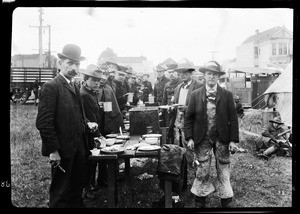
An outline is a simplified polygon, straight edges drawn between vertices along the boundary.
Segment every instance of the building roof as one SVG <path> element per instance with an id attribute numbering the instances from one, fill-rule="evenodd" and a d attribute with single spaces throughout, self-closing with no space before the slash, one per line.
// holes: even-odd
<path id="1" fill-rule="evenodd" d="M 265 31 L 261 32 L 258 33 L 247 38 L 242 44 L 247 44 L 245 43 L 253 42 L 267 39 L 273 36 L 274 34 L 283 29 L 286 29 L 287 30 L 285 26 L 279 27 L 281 26 L 277 26 L 275 27 L 274 27 Z"/>
<path id="2" fill-rule="evenodd" d="M 279 69 L 267 68 L 250 67 L 229 67 L 230 71 L 229 69 L 228 73 L 248 73 L 256 75 L 257 74 L 270 74 L 281 73 L 281 70 Z"/>

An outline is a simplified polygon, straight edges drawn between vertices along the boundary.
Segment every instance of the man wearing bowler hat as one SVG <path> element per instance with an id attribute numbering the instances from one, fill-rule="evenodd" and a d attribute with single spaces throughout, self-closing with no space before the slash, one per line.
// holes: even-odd
<path id="1" fill-rule="evenodd" d="M 207 83 L 202 87 L 192 92 L 190 100 L 186 111 L 184 125 L 185 136 L 188 148 L 194 151 L 194 162 L 196 175 L 192 186 L 191 191 L 195 196 L 195 208 L 201 208 L 205 207 L 206 199 L 208 195 L 217 190 L 221 199 L 221 204 L 223 208 L 232 207 L 233 192 L 230 181 L 230 153 L 236 152 L 239 140 L 238 119 L 236 112 L 232 93 L 218 85 L 218 80 L 221 75 L 226 74 L 221 70 L 221 66 L 215 61 L 208 61 L 205 66 L 198 69 L 203 73 Z M 215 187 L 211 173 L 212 152 L 214 152 L 217 177 L 217 184 Z"/>
<path id="2" fill-rule="evenodd" d="M 86 169 L 89 153 L 89 149 L 87 137 L 87 132 L 93 132 L 97 130 L 97 123 L 89 122 L 86 118 L 82 101 L 79 90 L 73 83 L 72 80 L 78 73 L 80 62 L 85 59 L 81 54 L 81 48 L 74 44 L 68 44 L 63 47 L 62 53 L 58 53 L 60 69 L 60 73 L 53 79 L 43 85 L 41 90 L 40 101 L 38 108 L 38 114 L 36 120 L 36 126 L 40 133 L 42 141 L 42 155 L 49 157 L 51 165 L 51 178 L 49 206 L 54 208 L 63 207 L 84 207 L 82 199 L 82 192 L 86 182 Z"/>

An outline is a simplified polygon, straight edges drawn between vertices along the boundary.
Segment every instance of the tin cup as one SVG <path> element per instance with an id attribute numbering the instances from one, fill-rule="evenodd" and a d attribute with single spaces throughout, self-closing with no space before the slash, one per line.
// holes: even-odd
<path id="1" fill-rule="evenodd" d="M 103 104 L 104 112 L 111 112 L 112 110 L 112 102 L 104 102 Z"/>
<path id="2" fill-rule="evenodd" d="M 127 102 L 133 102 L 133 93 L 128 93 L 127 100 Z"/>

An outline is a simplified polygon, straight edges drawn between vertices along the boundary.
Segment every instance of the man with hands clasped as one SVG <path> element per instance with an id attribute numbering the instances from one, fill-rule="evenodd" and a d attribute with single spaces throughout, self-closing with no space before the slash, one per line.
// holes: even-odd
<path id="1" fill-rule="evenodd" d="M 221 75 L 226 74 L 221 70 L 221 66 L 215 61 L 209 61 L 206 66 L 199 69 L 204 75 L 206 82 L 204 86 L 192 92 L 189 104 L 186 110 L 184 125 L 184 131 L 188 149 L 194 150 L 194 162 L 196 175 L 192 186 L 191 191 L 195 196 L 195 208 L 201 208 L 205 207 L 206 199 L 208 195 L 216 190 L 211 180 L 210 171 L 213 153 L 214 153 L 216 165 L 218 188 L 217 190 L 221 199 L 221 204 L 223 208 L 232 206 L 233 191 L 230 182 L 230 152 L 233 153 L 237 151 L 237 144 L 239 141 L 238 118 L 236 112 L 232 93 L 218 85 L 218 80 Z"/>

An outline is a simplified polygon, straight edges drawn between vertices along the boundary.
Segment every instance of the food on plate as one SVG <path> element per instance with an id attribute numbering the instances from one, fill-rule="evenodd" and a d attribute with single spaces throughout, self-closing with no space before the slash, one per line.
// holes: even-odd
<path id="1" fill-rule="evenodd" d="M 103 148 L 105 149 L 101 149 L 102 152 L 107 153 L 119 153 L 124 152 L 124 147 L 120 147 L 118 144 L 118 146 L 114 145 L 114 146 Z"/>

